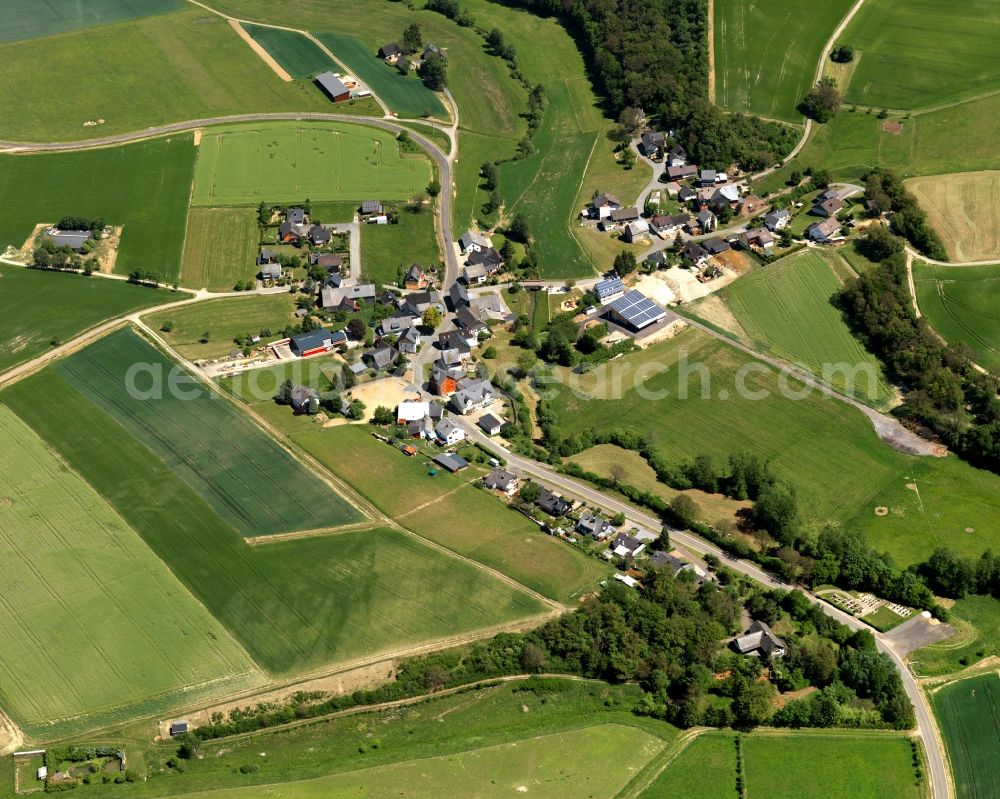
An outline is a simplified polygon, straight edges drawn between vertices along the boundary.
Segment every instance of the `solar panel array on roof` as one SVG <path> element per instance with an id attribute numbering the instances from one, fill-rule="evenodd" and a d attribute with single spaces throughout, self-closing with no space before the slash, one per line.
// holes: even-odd
<path id="1" fill-rule="evenodd" d="M 666 316 L 665 310 L 637 290 L 633 289 L 621 297 L 611 302 L 609 306 L 618 316 L 637 329 L 640 329 L 662 319 Z"/>
<path id="2" fill-rule="evenodd" d="M 615 277 L 597 283 L 594 290 L 596 295 L 600 300 L 615 294 L 624 291 L 624 284 L 620 278 Z"/>

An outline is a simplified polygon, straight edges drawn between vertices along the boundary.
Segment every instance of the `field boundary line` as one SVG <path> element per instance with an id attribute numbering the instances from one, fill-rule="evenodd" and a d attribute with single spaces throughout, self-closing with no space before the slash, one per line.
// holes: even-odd
<path id="1" fill-rule="evenodd" d="M 240 38 L 244 40 L 262 61 L 284 82 L 292 82 L 293 78 L 262 45 L 255 40 L 239 21 L 233 18 L 228 18 L 227 22 Z"/>
<path id="2" fill-rule="evenodd" d="M 614 799 L 637 799 L 661 776 L 663 772 L 703 734 L 717 728 L 699 727 L 686 730 L 674 741 L 668 744 L 648 762 L 646 766 L 619 792 L 615 795 Z M 659 761 L 649 774 L 644 774 L 658 758 Z"/>
<path id="3" fill-rule="evenodd" d="M 305 538 L 323 537 L 332 536 L 373 529 L 383 526 L 378 520 L 369 519 L 365 521 L 332 527 L 315 528 L 306 530 L 245 537 L 241 537 L 243 541 L 250 546 L 257 546 L 280 542 Z"/>

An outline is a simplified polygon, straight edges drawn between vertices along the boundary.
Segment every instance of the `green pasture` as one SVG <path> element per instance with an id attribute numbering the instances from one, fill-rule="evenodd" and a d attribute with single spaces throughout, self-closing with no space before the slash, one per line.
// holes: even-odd
<path id="1" fill-rule="evenodd" d="M 931 694 L 932 705 L 937 716 L 950 758 L 957 799 L 993 799 L 1000 796 L 1000 760 L 995 756 L 1000 742 L 1000 679 L 995 672 L 949 684 Z"/>
<path id="2" fill-rule="evenodd" d="M 216 395 L 129 329 L 123 329 L 56 364 L 55 371 L 123 426 L 138 441 L 152 449 L 172 471 L 196 490 L 218 513 L 246 537 L 330 527 L 361 521 L 357 510 L 258 427 L 236 405 Z"/>
<path id="3" fill-rule="evenodd" d="M 414 213 L 402 208 L 397 217 L 399 223 L 392 225 L 364 225 L 360 231 L 361 271 L 365 278 L 379 285 L 393 285 L 398 283 L 409 266 L 415 262 L 426 269 L 439 266 L 443 261 L 435 227 L 434 214 L 429 207 L 420 213 Z"/>
<path id="4" fill-rule="evenodd" d="M 513 620 L 542 612 L 542 606 L 523 593 L 393 530 L 376 529 L 248 546 L 202 497 L 109 414 L 89 401 L 54 370 L 46 370 L 5 389 L 0 398 L 22 416 L 74 470 L 80 473 L 146 542 L 179 579 L 263 667 L 273 674 L 290 674 Z M 232 429 L 219 430 L 231 441 Z"/>
<path id="5" fill-rule="evenodd" d="M 4 23 L 0 33 L 0 43 L 52 36 L 58 34 L 135 18 L 172 12 L 184 8 L 183 0 L 89 0 L 85 3 L 75 0 L 8 0 L 4 5 Z"/>
<path id="6" fill-rule="evenodd" d="M 736 787 L 736 763 L 735 734 L 722 732 L 708 732 L 700 735 L 684 747 L 682 751 L 673 758 L 657 778 L 641 795 L 640 799 L 737 799 Z"/>
<path id="7" fill-rule="evenodd" d="M 802 115 L 796 108 L 812 85 L 820 57 L 829 37 L 852 6 L 852 0 L 831 0 L 816 5 L 805 0 L 765 0 L 759 3 L 748 0 L 715 0 L 714 38 L 716 102 L 729 110 L 797 123 L 802 121 Z"/>
<path id="8" fill-rule="evenodd" d="M 370 428 L 348 426 L 295 434 L 293 440 L 396 521 L 421 536 L 501 572 L 552 599 L 573 603 L 609 575 L 610 570 L 604 562 L 589 558 L 558 539 L 541 533 L 537 526 L 504 506 L 498 499 L 468 483 L 478 480 L 478 473 L 466 472 L 454 475 L 441 472 L 433 478 L 428 476 L 428 459 L 421 456 L 411 458 L 372 437 Z M 374 481 L 371 474 L 382 476 Z"/>
<path id="9" fill-rule="evenodd" d="M 0 61 L 4 66 L 4 80 L 0 86 L 0 107 L 17 110 L 17 114 L 6 114 L 0 124 L 0 139 L 23 141 L 57 141 L 90 139 L 181 121 L 252 112 L 332 111 L 331 102 L 309 82 L 283 82 L 222 18 L 203 9 L 188 6 L 190 10 L 114 24 L 57 37 L 0 45 Z M 372 99 L 338 103 L 335 111 L 345 114 L 379 114 L 378 106 Z"/>
<path id="10" fill-rule="evenodd" d="M 1000 75 L 1000 65 L 996 57 L 996 40 L 1000 32 L 1000 7 L 986 0 L 961 4 L 940 0 L 880 0 L 863 5 L 841 38 L 861 51 L 860 59 L 846 94 L 846 101 L 869 106 L 911 110 L 930 107 L 995 91 Z"/>
<path id="11" fill-rule="evenodd" d="M 361 795 L 384 796 L 399 794 L 401 786 L 405 786 L 405 796 L 415 799 L 436 799 L 443 796 L 475 796 L 484 799 L 494 799 L 541 790 L 547 799 L 577 799 L 581 796 L 613 796 L 624 787 L 632 773 L 646 764 L 664 745 L 662 740 L 632 727 L 607 724 L 533 738 L 530 742 L 519 741 L 441 756 L 334 775 L 306 781 L 282 783 L 280 796 L 290 799 L 323 799 Z M 273 786 L 256 786 L 185 795 L 195 799 L 261 799 L 275 796 Z M 594 758 L 593 752 L 601 752 L 601 758 Z"/>
<path id="12" fill-rule="evenodd" d="M 243 296 L 227 297 L 194 304 L 149 315 L 145 320 L 172 347 L 183 357 L 193 360 L 216 357 L 240 348 L 233 339 L 249 335 L 258 335 L 263 331 L 272 330 L 271 336 L 261 337 L 264 342 L 281 338 L 283 329 L 298 322 L 294 315 L 295 305 L 291 294 L 256 294 L 248 293 Z M 169 333 L 160 329 L 167 323 L 174 327 Z M 205 333 L 209 333 L 207 342 L 201 343 Z"/>
<path id="13" fill-rule="evenodd" d="M 307 359 L 296 359 L 280 362 L 278 365 L 245 370 L 235 375 L 219 379 L 219 386 L 246 403 L 272 403 L 278 388 L 285 379 L 290 379 L 294 383 L 325 391 L 344 365 L 343 359 L 336 355 L 331 354 L 323 356 L 314 356 Z M 290 414 L 288 408 L 279 405 L 284 415 Z M 255 411 L 260 413 L 262 408 L 257 407 Z"/>
<path id="14" fill-rule="evenodd" d="M 263 676 L 235 641 L 89 484 L 64 466 L 37 435 L 7 407 L 0 405 L 0 539 L 0 592 L 4 598 L 0 615 L 0 705 L 33 735 L 50 735 L 105 723 L 133 711 L 157 711 L 217 692 L 241 690 L 262 682 Z"/>
<path id="15" fill-rule="evenodd" d="M 291 30 L 248 24 L 243 24 L 244 29 L 259 44 L 295 79 L 307 79 L 327 70 L 338 71 L 337 65 L 312 41 L 302 34 Z"/>
<path id="16" fill-rule="evenodd" d="M 976 267 L 942 267 L 915 260 L 912 267 L 918 306 L 929 324 L 950 343 L 964 344 L 971 350 L 973 358 L 983 367 L 996 371 L 1000 366 L 1000 271 L 1000 264 Z"/>
<path id="17" fill-rule="evenodd" d="M 77 152 L 0 156 L 0 249 L 9 244 L 21 248 L 37 224 L 54 223 L 65 214 L 103 218 L 106 224 L 123 227 L 115 271 L 123 275 L 137 269 L 158 274 L 166 283 L 177 279 L 180 270 L 188 201 L 195 160 L 191 134 L 180 135 L 116 147 Z"/>
<path id="18" fill-rule="evenodd" d="M 188 215 L 187 228 L 179 281 L 186 286 L 224 291 L 230 290 L 239 282 L 253 280 L 259 271 L 256 260 L 260 235 L 256 212 L 250 209 L 232 208 L 190 208 Z"/>
<path id="19" fill-rule="evenodd" d="M 190 295 L 137 286 L 122 282 L 53 271 L 43 271 L 0 265 L 0 371 L 42 354 L 53 346 L 53 342 L 64 343 L 106 319 L 118 317 L 143 308 L 185 298 Z"/>
<path id="20" fill-rule="evenodd" d="M 255 205 L 260 201 L 287 203 L 315 200 L 375 199 L 404 200 L 425 189 L 432 177 L 429 160 L 420 156 L 402 156 L 392 133 L 369 127 L 339 123 L 269 123 L 210 129 L 202 138 L 195 173 L 192 201 L 193 205 Z"/>
<path id="21" fill-rule="evenodd" d="M 841 285 L 830 264 L 836 254 L 805 250 L 758 269 L 719 292 L 739 322 L 745 334 L 743 338 L 754 348 L 802 366 L 832 387 L 874 406 L 883 405 L 892 395 L 892 389 L 877 358 L 866 350 L 852 333 L 831 301 Z"/>
<path id="22" fill-rule="evenodd" d="M 973 594 L 958 600 L 949 610 L 949 624 L 956 630 L 955 634 L 941 642 L 924 647 L 907 655 L 914 672 L 919 676 L 937 676 L 955 673 L 988 657 L 1000 657 L 1000 601 L 990 596 Z"/>
<path id="23" fill-rule="evenodd" d="M 377 56 L 378 46 L 367 46 L 353 36 L 339 33 L 319 32 L 314 34 L 352 73 L 395 112 L 404 118 L 433 117 L 447 120 L 449 115 L 439 96 L 424 85 L 414 71 L 404 77 L 395 66 L 388 64 Z M 456 65 L 450 74 L 457 72 L 462 66 Z"/>

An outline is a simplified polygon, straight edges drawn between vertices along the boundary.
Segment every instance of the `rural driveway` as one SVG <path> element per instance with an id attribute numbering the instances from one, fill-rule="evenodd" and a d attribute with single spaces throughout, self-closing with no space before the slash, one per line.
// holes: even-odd
<path id="1" fill-rule="evenodd" d="M 931 782 L 933 799 L 949 799 L 952 794 L 943 748 L 934 719 L 923 694 L 903 658 L 893 647 L 890 640 L 860 620 L 832 606 L 802 588 L 806 596 L 826 614 L 854 630 L 867 630 L 874 635 L 878 648 L 893 660 L 915 712 L 918 732 L 923 740 Z M 661 520 L 533 460 L 516 455 L 486 435 L 466 419 L 454 417 L 472 439 L 488 448 L 499 452 L 507 462 L 507 468 L 516 474 L 532 476 L 557 489 L 613 513 L 623 513 L 629 523 L 657 532 L 663 524 Z M 734 558 L 713 545 L 689 533 L 672 529 L 668 532 L 671 540 L 690 552 L 702 556 L 710 553 L 731 568 L 772 589 L 787 589 L 787 585 L 777 581 L 753 563 Z"/>

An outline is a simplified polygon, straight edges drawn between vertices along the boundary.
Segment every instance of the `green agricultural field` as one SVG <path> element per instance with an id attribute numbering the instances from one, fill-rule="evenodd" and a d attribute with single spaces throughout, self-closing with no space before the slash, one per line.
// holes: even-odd
<path id="1" fill-rule="evenodd" d="M 607 565 L 578 552 L 565 543 L 540 532 L 536 525 L 503 506 L 496 498 L 467 483 L 478 477 L 470 473 L 429 476 L 425 457 L 408 458 L 398 450 L 374 439 L 366 427 L 349 426 L 292 435 L 295 442 L 400 524 L 423 537 L 498 570 L 550 598 L 568 602 L 576 601 L 581 594 L 591 591 L 611 572 Z M 371 474 L 382 476 L 372 481 Z"/>
<path id="2" fill-rule="evenodd" d="M 547 799 L 577 799 L 581 796 L 614 796 L 625 786 L 632 774 L 646 764 L 664 745 L 662 740 L 632 727 L 607 724 L 533 738 L 528 742 L 515 742 L 304 781 L 283 783 L 279 794 L 286 799 L 322 799 L 362 795 L 386 796 L 399 794 L 401 786 L 406 786 L 405 796 L 415 799 L 436 799 L 443 796 L 475 796 L 484 799 L 496 799 L 540 789 Z M 184 795 L 194 799 L 261 799 L 275 796 L 273 786 L 256 786 Z M 601 752 L 601 758 L 593 758 L 593 752 Z"/>
<path id="3" fill-rule="evenodd" d="M 439 266 L 442 262 L 441 250 L 438 241 L 433 213 L 428 209 L 418 215 L 403 209 L 398 216 L 398 225 L 367 225 L 362 227 L 360 234 L 361 258 L 361 269 L 363 277 L 379 285 L 395 285 L 412 263 L 417 262 L 426 269 Z"/>
<path id="4" fill-rule="evenodd" d="M 808 733 L 804 731 L 782 735 L 750 735 L 743 738 L 744 768 L 747 796 L 769 796 L 775 799 L 820 799 L 849 796 L 859 799 L 924 799 L 926 787 L 916 781 L 910 738 L 899 734 L 878 734 Z M 781 780 L 773 779 L 780 772 Z"/>
<path id="5" fill-rule="evenodd" d="M 774 119 L 800 123 L 803 116 L 796 108 L 812 85 L 818 63 L 828 38 L 853 5 L 852 0 L 833 0 L 816 5 L 803 0 L 765 0 L 759 3 L 748 0 L 715 0 L 714 40 L 716 101 L 724 108 Z"/>
<path id="6" fill-rule="evenodd" d="M 995 673 L 953 682 L 932 694 L 932 702 L 949 754 L 957 799 L 994 799 L 1000 796 L 1000 762 L 995 755 L 1000 742 L 1000 679 Z"/>
<path id="7" fill-rule="evenodd" d="M 195 360 L 220 356 L 239 348 L 233 339 L 249 335 L 258 335 L 263 331 L 272 330 L 271 336 L 262 338 L 266 341 L 281 338 L 283 329 L 298 322 L 293 313 L 295 309 L 294 298 L 288 293 L 258 295 L 250 294 L 195 303 L 181 308 L 164 311 L 149 315 L 144 321 L 160 334 L 166 342 L 184 358 Z M 170 332 L 162 332 L 162 328 L 167 322 L 174 327 Z M 209 334 L 207 343 L 200 342 L 205 333 Z"/>
<path id="8" fill-rule="evenodd" d="M 337 65 L 312 41 L 302 34 L 295 31 L 258 25 L 242 24 L 248 34 L 270 54 L 291 77 L 298 79 L 307 79 L 327 70 L 337 71 Z"/>
<path id="9" fill-rule="evenodd" d="M 412 155 L 402 156 L 391 132 L 362 126 L 338 123 L 271 123 L 211 129 L 202 137 L 191 200 L 194 205 L 255 205 L 260 201 L 276 203 L 310 200 L 360 200 L 374 198 L 385 200 L 404 200 L 425 189 L 431 178 L 431 165 L 425 157 Z"/>
<path id="10" fill-rule="evenodd" d="M 52 342 L 64 343 L 106 319 L 118 317 L 143 308 L 186 298 L 187 294 L 136 286 L 127 283 L 65 273 L 40 271 L 0 265 L 0 372 L 42 354 L 52 346 Z"/>
<path id="11" fill-rule="evenodd" d="M 252 112 L 333 111 L 332 103 L 310 82 L 282 82 L 222 18 L 200 8 L 115 24 L 61 36 L 0 46 L 0 63 L 4 63 L 4 80 L 0 88 L 0 107 L 18 109 L 18 114 L 6 114 L 0 125 L 0 139 L 23 141 L 53 141 L 76 140 L 127 132 L 178 121 Z M 371 99 L 337 103 L 337 113 L 379 113 L 377 104 Z"/>
<path id="12" fill-rule="evenodd" d="M 4 8 L 4 25 L 0 33 L 0 43 L 43 37 L 139 17 L 156 15 L 179 10 L 185 7 L 182 0 L 88 0 L 85 4 L 75 0 L 8 0 Z"/>
<path id="13" fill-rule="evenodd" d="M 236 375 L 219 379 L 219 386 L 248 404 L 261 403 L 272 403 L 278 388 L 285 379 L 320 390 L 327 390 L 331 380 L 338 375 L 345 361 L 339 356 L 332 354 L 282 362 L 275 366 L 247 369 Z M 279 406 L 284 415 L 290 415 L 287 408 Z M 260 413 L 261 407 L 254 410 Z"/>
<path id="14" fill-rule="evenodd" d="M 915 260 L 912 267 L 918 305 L 923 315 L 931 326 L 949 342 L 965 344 L 971 351 L 974 359 L 983 367 L 996 371 L 1000 365 L 1000 264 L 978 267 L 941 267 Z"/>
<path id="15" fill-rule="evenodd" d="M 377 46 L 367 46 L 353 36 L 336 33 L 323 32 L 314 34 L 351 72 L 395 112 L 404 118 L 433 117 L 447 120 L 450 116 L 439 96 L 424 85 L 415 72 L 404 77 L 397 69 L 376 56 Z"/>
<path id="16" fill-rule="evenodd" d="M 641 799 L 737 799 L 736 787 L 736 760 L 735 737 L 732 733 L 718 732 L 709 732 L 700 735 L 688 744 L 669 764 L 652 785 L 641 794 Z"/>
<path id="17" fill-rule="evenodd" d="M 837 254 L 806 250 L 784 258 L 760 269 L 732 284 L 720 293 L 742 327 L 742 338 L 754 348 L 802 366 L 836 389 L 874 406 L 882 406 L 892 395 L 892 389 L 877 358 L 867 351 L 852 333 L 831 301 L 841 286 L 830 264 Z"/>
<path id="18" fill-rule="evenodd" d="M 260 232 L 255 211 L 248 209 L 210 208 L 190 208 L 179 281 L 186 286 L 216 290 L 229 290 L 240 281 L 253 280 L 259 269 L 256 262 Z"/>
<path id="19" fill-rule="evenodd" d="M 207 691 L 223 693 L 258 685 L 264 678 L 246 654 L 129 527 L 82 478 L 65 467 L 36 434 L 7 407 L 0 405 L 0 542 L 2 610 L 0 614 L 0 675 L 0 705 L 33 735 L 65 734 L 140 711 L 151 713 L 206 696 Z"/>
<path id="20" fill-rule="evenodd" d="M 246 537 L 337 526 L 362 520 L 357 510 L 253 423 L 235 404 L 221 399 L 178 368 L 172 361 L 129 329 L 121 330 L 56 364 L 55 371 L 127 429 L 141 443 L 151 448 L 174 472 L 197 491 L 225 519 Z M 131 376 L 137 364 L 138 374 Z"/>
<path id="21" fill-rule="evenodd" d="M 122 275 L 138 269 L 159 274 L 166 283 L 177 279 L 180 268 L 188 200 L 194 168 L 195 152 L 190 133 L 118 147 L 78 152 L 14 156 L 0 155 L 0 249 L 9 244 L 21 248 L 38 223 L 55 223 L 61 216 L 69 214 L 103 218 L 107 224 L 124 227 L 114 270 Z"/>
<path id="22" fill-rule="evenodd" d="M 376 529 L 248 546 L 191 487 L 107 413 L 89 401 L 53 370 L 46 370 L 3 390 L 0 399 L 26 420 L 64 460 L 96 489 L 263 668 L 274 674 L 295 673 L 519 619 L 541 612 L 544 608 L 530 597 L 466 564 L 443 555 L 396 531 Z"/>
<path id="23" fill-rule="evenodd" d="M 957 631 L 953 636 L 939 643 L 924 647 L 908 655 L 908 659 L 912 665 L 914 673 L 921 677 L 944 675 L 955 673 L 988 657 L 1000 656 L 1000 600 L 984 595 L 971 595 L 956 601 L 949 611 L 949 624 Z"/>
<path id="24" fill-rule="evenodd" d="M 988 1 L 957 5 L 945 0 L 880 0 L 863 5 L 841 38 L 861 51 L 859 63 L 846 93 L 846 101 L 870 106 L 903 109 L 918 109 L 992 92 L 1000 78 L 1000 65 L 996 59 L 995 43 L 1000 31 L 1000 8 Z"/>

